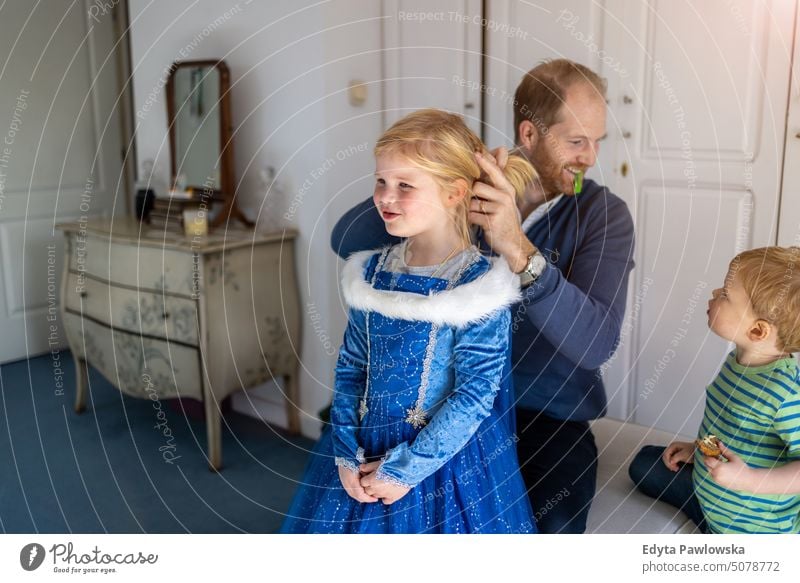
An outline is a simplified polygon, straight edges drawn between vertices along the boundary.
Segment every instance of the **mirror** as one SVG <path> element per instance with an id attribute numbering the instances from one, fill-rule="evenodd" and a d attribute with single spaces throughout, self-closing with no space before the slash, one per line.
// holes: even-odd
<path id="1" fill-rule="evenodd" d="M 245 218 L 236 205 L 235 187 L 236 183 L 233 171 L 233 156 L 232 123 L 230 111 L 230 76 L 228 68 L 222 60 L 175 61 L 171 68 L 166 87 L 171 163 L 171 175 L 172 187 L 181 192 L 189 190 L 192 194 L 187 200 L 196 205 L 200 201 L 210 208 L 222 207 L 220 212 L 213 212 L 212 227 L 236 219 L 251 227 L 253 223 Z"/>

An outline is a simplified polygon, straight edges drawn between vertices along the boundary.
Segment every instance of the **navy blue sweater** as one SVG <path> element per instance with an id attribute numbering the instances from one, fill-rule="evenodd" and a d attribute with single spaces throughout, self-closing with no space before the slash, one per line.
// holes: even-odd
<path id="1" fill-rule="evenodd" d="M 607 400 L 598 368 L 612 356 L 618 342 L 624 314 L 629 274 L 633 268 L 634 232 L 631 216 L 625 203 L 607 189 L 587 179 L 579 197 L 565 196 L 525 233 L 549 261 L 540 279 L 525 290 L 522 302 L 512 308 L 512 344 L 513 374 L 518 406 L 543 412 L 556 419 L 587 420 L 604 416 Z M 377 248 L 400 240 L 388 234 L 371 198 L 350 209 L 335 225 L 331 239 L 332 249 L 344 259 L 355 251 Z"/>

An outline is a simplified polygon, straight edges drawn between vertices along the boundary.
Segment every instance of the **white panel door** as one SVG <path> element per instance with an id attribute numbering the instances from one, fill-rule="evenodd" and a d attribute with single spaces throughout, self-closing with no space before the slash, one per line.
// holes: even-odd
<path id="1" fill-rule="evenodd" d="M 481 64 L 482 4 L 480 0 L 440 0 L 433 3 L 422 0 L 383 0 L 383 15 L 384 123 L 387 127 L 411 111 L 422 108 L 435 107 L 463 115 L 469 126 L 480 135 L 481 127 Z"/>
<path id="2" fill-rule="evenodd" d="M 612 121 L 608 130 L 615 136 L 614 190 L 632 206 L 637 226 L 637 263 L 629 312 L 633 328 L 622 349 L 617 368 L 609 373 L 610 389 L 628 397 L 627 409 L 637 423 L 689 434 L 698 429 L 704 406 L 704 391 L 732 346 L 708 330 L 706 309 L 711 290 L 721 285 L 729 262 L 738 251 L 776 243 L 793 28 L 796 0 L 765 2 L 757 0 L 693 2 L 660 0 L 638 4 L 637 10 L 623 0 L 608 1 L 605 35 L 607 52 L 617 57 L 630 77 L 609 74 Z M 632 309 L 638 295 L 640 307 Z"/>
<path id="3" fill-rule="evenodd" d="M 776 238 L 793 27 L 797 1 L 717 0 L 698 2 L 655 0 L 648 2 L 613 0 L 592 3 L 543 1 L 532 3 L 511 0 L 489 3 L 488 19 L 512 23 L 528 33 L 525 38 L 488 34 L 487 86 L 512 93 L 523 74 L 544 58 L 569 57 L 593 68 L 609 81 L 608 137 L 601 147 L 598 165 L 589 175 L 627 201 L 636 225 L 637 251 L 620 347 L 604 373 L 609 399 L 609 415 L 668 430 L 692 433 L 698 427 L 704 404 L 704 390 L 731 346 L 707 330 L 706 303 L 712 289 L 720 285 L 730 259 L 741 249 L 775 243 Z M 495 128 L 492 145 L 513 142 L 510 102 L 487 98 L 487 123 Z"/>
<path id="4" fill-rule="evenodd" d="M 120 191 L 116 213 L 125 213 L 124 193 L 120 179 L 121 159 L 120 121 L 117 112 L 117 66 L 111 13 L 98 10 L 87 0 L 69 3 L 36 3 L 14 0 L 0 5 L 0 196 L 0 363 L 63 347 L 65 339 L 60 323 L 55 320 L 63 251 L 62 234 L 54 230 L 55 222 L 110 213 L 116 192 Z"/>

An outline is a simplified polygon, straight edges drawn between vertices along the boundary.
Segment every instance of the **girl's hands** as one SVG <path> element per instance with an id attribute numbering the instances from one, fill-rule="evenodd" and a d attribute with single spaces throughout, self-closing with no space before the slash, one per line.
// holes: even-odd
<path id="1" fill-rule="evenodd" d="M 662 455 L 662 460 L 667 468 L 674 472 L 678 471 L 679 468 L 678 463 L 693 463 L 694 459 L 695 443 L 677 441 L 670 444 L 664 451 Z"/>
<path id="2" fill-rule="evenodd" d="M 357 472 L 354 472 L 344 467 L 338 466 L 339 477 L 343 487 L 349 496 L 359 502 L 366 503 L 376 502 L 378 498 L 366 493 L 360 482 L 361 475 Z"/>
<path id="3" fill-rule="evenodd" d="M 362 475 L 360 480 L 360 484 L 368 496 L 372 496 L 382 501 L 384 505 L 388 505 L 392 504 L 403 497 L 410 491 L 410 487 L 400 486 L 387 481 L 381 480 L 376 477 L 376 471 L 380 465 L 381 461 L 376 461 L 360 465 L 359 469 Z"/>

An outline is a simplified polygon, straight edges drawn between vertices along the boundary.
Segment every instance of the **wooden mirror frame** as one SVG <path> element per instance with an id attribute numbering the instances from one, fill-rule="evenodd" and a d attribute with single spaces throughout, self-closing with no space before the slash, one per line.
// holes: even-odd
<path id="1" fill-rule="evenodd" d="M 196 60 L 176 61 L 171 65 L 169 75 L 165 86 L 167 107 L 167 116 L 171 163 L 171 182 L 174 186 L 177 176 L 175 122 L 176 117 L 174 91 L 175 75 L 179 69 L 190 67 L 214 67 L 218 70 L 219 78 L 220 146 L 220 190 L 213 190 L 212 201 L 222 203 L 223 207 L 210 224 L 212 228 L 232 219 L 237 219 L 247 226 L 253 226 L 253 222 L 247 219 L 236 204 L 236 182 L 234 174 L 233 143 L 233 127 L 230 104 L 230 72 L 224 60 Z M 208 189 L 193 185 L 186 185 L 205 193 Z"/>

